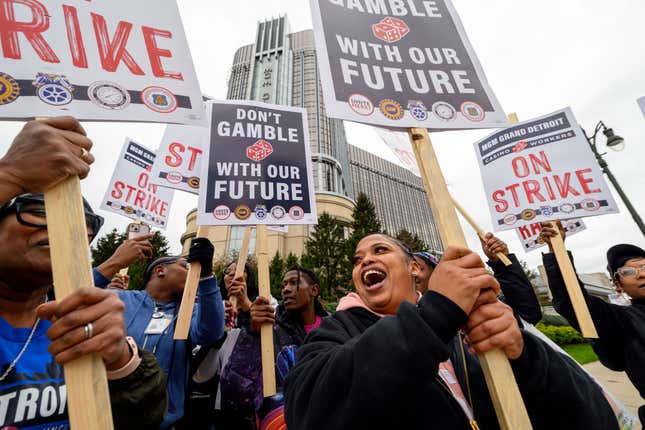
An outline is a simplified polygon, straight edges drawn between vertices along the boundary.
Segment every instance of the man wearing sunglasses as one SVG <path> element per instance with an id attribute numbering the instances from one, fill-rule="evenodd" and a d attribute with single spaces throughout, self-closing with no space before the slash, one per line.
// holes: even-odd
<path id="1" fill-rule="evenodd" d="M 52 295 L 52 269 L 43 195 L 39 194 L 73 175 L 85 177 L 94 158 L 88 152 L 92 145 L 79 122 L 69 116 L 28 123 L 16 137 L 8 151 L 0 160 L 0 289 L 0 428 L 69 429 L 66 404 L 66 385 L 61 365 L 90 354 L 96 354 L 102 358 L 109 381 L 114 427 L 120 429 L 156 429 L 162 421 L 167 402 L 163 371 L 151 352 L 140 350 L 134 341 L 126 337 L 123 314 L 124 306 L 116 294 L 87 285 L 57 301 Z M 93 238 L 101 227 L 102 219 L 84 202 L 88 237 Z"/>
<path id="2" fill-rule="evenodd" d="M 624 371 L 640 393 L 641 397 L 645 397 L 645 250 L 633 245 L 621 244 L 612 247 L 607 251 L 608 271 L 618 291 L 625 292 L 631 299 L 631 305 L 623 306 L 607 303 L 599 298 L 590 296 L 579 281 L 584 296 L 599 337 L 591 342 L 593 348 L 603 365 L 614 371 Z M 579 330 L 579 326 L 561 273 L 551 246 L 550 239 L 556 235 L 555 229 L 548 223 L 543 223 L 541 237 L 549 245 L 551 253 L 543 254 L 543 262 L 548 278 L 548 285 L 553 295 L 553 304 L 557 312 L 568 320 L 573 327 Z M 645 404 L 639 408 L 639 416 L 641 423 L 645 425 Z M 559 221 L 558 226 L 563 239 L 566 233 Z M 570 252 L 569 257 L 574 261 Z"/>

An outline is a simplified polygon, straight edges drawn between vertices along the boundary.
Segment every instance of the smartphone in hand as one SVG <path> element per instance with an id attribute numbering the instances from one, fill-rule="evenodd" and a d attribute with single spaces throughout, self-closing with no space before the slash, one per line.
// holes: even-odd
<path id="1" fill-rule="evenodd" d="M 144 236 L 148 236 L 150 233 L 150 226 L 146 224 L 136 223 L 130 223 L 127 228 L 127 235 L 128 239 L 132 239 Z"/>

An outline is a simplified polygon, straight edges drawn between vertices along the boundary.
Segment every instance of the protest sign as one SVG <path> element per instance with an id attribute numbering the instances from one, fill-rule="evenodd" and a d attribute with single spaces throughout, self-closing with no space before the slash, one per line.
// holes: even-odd
<path id="1" fill-rule="evenodd" d="M 393 128 L 412 127 L 444 129 L 497 128 L 506 123 L 506 116 L 491 89 L 454 8 L 450 0 L 425 1 L 421 0 L 392 1 L 356 0 L 311 0 L 312 15 L 322 83 L 328 116 Z"/>
<path id="2" fill-rule="evenodd" d="M 155 153 L 127 137 L 102 203 L 101 208 L 161 229 L 166 229 L 174 191 L 154 184 L 150 181 L 150 171 L 155 158 Z"/>
<path id="3" fill-rule="evenodd" d="M 523 246 L 524 252 L 530 252 L 546 245 L 539 237 L 542 228 L 540 223 L 535 223 L 523 226 L 517 229 L 516 230 L 519 239 Z M 567 237 L 586 229 L 586 226 L 583 220 L 579 218 L 562 220 L 562 225 L 565 230 Z"/>
<path id="4" fill-rule="evenodd" d="M 209 102 L 211 124 L 209 144 L 205 147 L 197 225 L 257 225 L 316 224 L 317 220 L 306 115 L 306 111 L 301 108 L 272 105 L 258 102 L 236 101 Z"/>
<path id="5" fill-rule="evenodd" d="M 207 146 L 208 128 L 177 125 L 168 125 L 166 129 L 150 174 L 151 182 L 161 186 L 197 194 L 199 189 L 203 148 Z"/>
<path id="6" fill-rule="evenodd" d="M 494 229 L 499 231 L 512 229 L 538 222 L 601 215 L 618 212 L 616 204 L 585 138 L 571 110 L 567 108 L 529 121 L 522 122 L 492 134 L 474 145 L 481 171 Z"/>
<path id="7" fill-rule="evenodd" d="M 642 97 L 638 99 L 637 102 L 640 108 L 643 115 L 644 117 L 645 115 L 645 97 Z"/>
<path id="8" fill-rule="evenodd" d="M 175 1 L 128 0 L 94 1 L 31 0 L 27 2 L 5 1 L 0 9 L 0 38 L 3 43 L 0 52 L 0 118 L 29 118 L 62 114 L 74 116 L 82 120 L 104 120 L 161 122 L 206 125 L 201 94 L 177 6 Z"/>
<path id="9" fill-rule="evenodd" d="M 415 175 L 421 178 L 421 175 L 408 137 L 406 133 L 397 132 L 382 128 L 373 128 L 382 140 L 399 160 L 403 165 L 404 167 Z"/>

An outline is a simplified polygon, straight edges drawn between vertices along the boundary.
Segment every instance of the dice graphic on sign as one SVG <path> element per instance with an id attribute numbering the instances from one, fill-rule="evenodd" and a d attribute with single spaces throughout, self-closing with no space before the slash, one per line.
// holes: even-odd
<path id="1" fill-rule="evenodd" d="M 257 162 L 262 160 L 269 156 L 273 151 L 273 149 L 270 143 L 264 140 L 259 140 L 250 146 L 246 150 L 246 154 L 247 158 Z"/>
<path id="2" fill-rule="evenodd" d="M 397 42 L 410 32 L 410 29 L 404 21 L 397 18 L 387 17 L 376 24 L 372 25 L 372 29 L 374 36 L 383 41 L 389 43 Z"/>

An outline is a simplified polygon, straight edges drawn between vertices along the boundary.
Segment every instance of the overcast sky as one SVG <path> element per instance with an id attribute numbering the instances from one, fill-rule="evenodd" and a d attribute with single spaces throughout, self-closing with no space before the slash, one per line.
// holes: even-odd
<path id="1" fill-rule="evenodd" d="M 618 0 L 611 2 L 596 0 L 545 0 L 538 2 L 453 0 L 493 90 L 507 113 L 517 112 L 522 121 L 571 105 L 579 123 L 589 131 L 601 119 L 626 140 L 626 149 L 621 152 L 608 152 L 606 160 L 635 207 L 645 214 L 645 176 L 642 172 L 645 161 L 645 120 L 635 100 L 645 94 L 645 54 L 642 48 L 645 32 L 642 19 L 645 14 L 645 3 L 641 0 Z M 178 0 L 179 6 L 203 93 L 219 98 L 226 97 L 226 82 L 235 50 L 239 47 L 253 42 L 258 21 L 284 14 L 288 14 L 293 32 L 312 28 L 308 0 L 237 0 L 233 2 L 194 0 Z M 447 181 L 453 194 L 484 228 L 492 228 L 472 143 L 491 131 L 438 132 L 431 135 Z M 89 178 L 83 182 L 83 192 L 95 208 L 99 206 L 124 139 L 128 136 L 153 149 L 158 147 L 164 126 L 141 124 L 105 124 L 87 123 L 86 128 L 95 145 L 93 152 L 97 159 Z M 616 194 L 622 213 L 585 219 L 589 229 L 568 240 L 568 246 L 574 252 L 578 269 L 584 272 L 603 271 L 605 266 L 605 250 L 613 244 L 626 241 L 645 248 L 645 240 Z M 177 191 L 171 213 L 171 220 L 166 234 L 175 253 L 180 250 L 179 239 L 185 228 L 185 215 L 196 203 L 196 197 Z M 346 123 L 349 142 L 392 161 L 396 161 L 369 126 Z M 513 231 L 499 234 L 518 255 L 533 267 L 540 263 L 539 250 L 525 255 Z M 22 124 L 14 121 L 0 124 L 0 153 L 4 153 Z M 114 227 L 124 230 L 129 221 L 119 216 L 100 211 L 106 218 L 105 231 Z M 479 251 L 479 243 L 470 227 L 463 225 L 470 245 Z M 600 135 L 600 146 L 604 148 L 604 136 Z"/>

